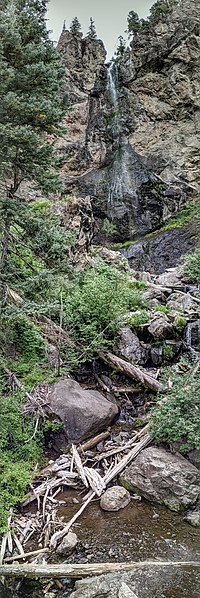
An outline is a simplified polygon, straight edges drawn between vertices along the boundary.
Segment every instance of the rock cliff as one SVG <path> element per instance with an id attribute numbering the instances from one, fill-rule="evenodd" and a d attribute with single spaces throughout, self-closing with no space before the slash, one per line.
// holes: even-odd
<path id="1" fill-rule="evenodd" d="M 83 38 L 81 33 L 62 32 L 58 45 L 66 71 L 65 91 L 69 94 L 71 109 L 66 119 L 67 135 L 59 142 L 58 151 L 64 153 L 62 168 L 65 184 L 65 194 L 78 194 L 83 197 L 90 195 L 100 235 L 103 220 L 107 218 L 115 224 L 117 239 L 136 238 L 158 228 L 170 215 L 179 210 L 187 198 L 196 192 L 199 184 L 200 110 L 200 34 L 198 0 L 182 0 L 166 18 L 147 30 L 135 35 L 130 46 L 116 63 L 105 64 L 106 53 L 102 40 Z"/>

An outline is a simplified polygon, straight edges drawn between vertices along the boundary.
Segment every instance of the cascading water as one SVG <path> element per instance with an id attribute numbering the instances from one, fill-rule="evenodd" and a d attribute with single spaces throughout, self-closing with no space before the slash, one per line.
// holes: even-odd
<path id="1" fill-rule="evenodd" d="M 185 343 L 189 351 L 195 360 L 199 359 L 200 353 L 200 320 L 196 320 L 196 321 L 189 322 L 186 327 L 184 334 L 184 337 Z"/>
<path id="2" fill-rule="evenodd" d="M 116 82 L 115 84 L 116 78 L 116 69 L 115 65 L 111 62 L 108 66 L 107 71 L 107 89 L 109 90 L 113 106 L 113 107 L 117 109 L 118 107 L 118 96 L 116 86 Z"/>
<path id="3" fill-rule="evenodd" d="M 111 104 L 113 113 L 112 120 L 112 128 L 113 136 L 117 141 L 117 145 L 119 149 L 120 143 L 120 134 L 121 128 L 119 108 L 118 95 L 117 85 L 116 85 L 118 77 L 117 68 L 115 64 L 111 62 L 107 68 L 107 90 L 109 94 L 109 103 Z M 114 164 L 112 182 L 110 186 L 108 197 L 108 216 L 113 219 L 115 204 L 116 206 L 116 197 L 118 197 L 122 202 L 124 190 L 124 170 L 123 165 L 121 160 L 116 160 Z"/>

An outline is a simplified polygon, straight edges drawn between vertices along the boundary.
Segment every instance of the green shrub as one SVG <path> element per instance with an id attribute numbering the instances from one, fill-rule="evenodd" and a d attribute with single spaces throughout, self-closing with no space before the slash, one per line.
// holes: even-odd
<path id="1" fill-rule="evenodd" d="M 180 334 L 182 333 L 184 329 L 187 324 L 187 318 L 183 316 L 177 316 L 175 320 L 175 327 L 176 331 Z"/>
<path id="2" fill-rule="evenodd" d="M 158 305 L 155 305 L 153 309 L 154 309 L 154 311 L 163 313 L 168 314 L 171 310 L 169 306 L 160 304 L 156 304 Z"/>
<path id="3" fill-rule="evenodd" d="M 0 506 L 0 531 L 4 531 L 6 528 L 8 513 L 7 509 L 11 506 L 19 502 L 24 496 L 27 484 L 31 481 L 31 477 L 34 466 L 40 457 L 41 453 L 41 447 L 40 436 L 31 440 L 35 426 L 35 419 L 32 417 L 22 418 L 21 410 L 23 399 L 22 393 L 15 393 L 11 396 L 7 396 L 5 390 L 0 397 Z"/>
<path id="4" fill-rule="evenodd" d="M 138 311 L 130 317 L 129 322 L 130 325 L 134 327 L 141 326 L 149 322 L 149 315 L 147 311 L 145 310 L 141 310 L 139 311 Z"/>
<path id="5" fill-rule="evenodd" d="M 189 254 L 184 256 L 184 263 L 183 268 L 182 268 L 184 272 L 190 279 L 190 280 L 199 284 L 200 284 L 200 249 L 197 249 L 193 254 Z"/>
<path id="6" fill-rule="evenodd" d="M 152 414 L 152 418 L 149 424 L 149 432 L 153 440 L 159 443 L 166 442 L 169 446 L 176 442 L 181 442 L 179 450 L 183 454 L 191 450 L 200 448 L 200 380 L 192 377 L 192 375 L 185 374 L 174 377 L 172 389 L 167 394 L 166 399 L 160 407 L 154 407 Z"/>
<path id="7" fill-rule="evenodd" d="M 163 346 L 163 358 L 164 362 L 168 362 L 172 359 L 173 355 L 173 349 L 171 345 L 169 344 L 164 343 Z"/>
<path id="8" fill-rule="evenodd" d="M 18 352 L 29 360 L 37 360 L 41 359 L 45 357 L 45 342 L 39 333 L 37 327 L 24 315 L 20 315 L 13 319 L 12 325 L 13 333 L 13 341 L 16 349 Z"/>
<path id="9" fill-rule="evenodd" d="M 141 290 L 130 287 L 128 276 L 120 272 L 116 269 L 101 263 L 98 268 L 94 268 L 86 271 L 80 275 L 79 280 L 63 292 L 64 317 L 64 324 L 73 339 L 82 345 L 84 356 L 91 357 L 103 344 L 107 343 L 108 338 L 112 337 L 118 326 L 118 321 L 121 315 L 145 306 L 145 302 Z"/>
<path id="10" fill-rule="evenodd" d="M 102 227 L 102 232 L 104 232 L 107 236 L 111 236 L 117 232 L 117 228 L 108 218 L 104 219 Z"/>

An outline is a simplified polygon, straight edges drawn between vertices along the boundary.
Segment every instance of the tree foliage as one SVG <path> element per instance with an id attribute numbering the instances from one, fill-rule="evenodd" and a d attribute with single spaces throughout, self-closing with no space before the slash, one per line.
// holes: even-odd
<path id="1" fill-rule="evenodd" d="M 7 258 L 10 228 L 11 224 L 22 207 L 22 203 L 17 196 L 21 183 L 25 180 L 34 182 L 46 193 L 55 191 L 59 188 L 60 182 L 56 169 L 56 163 L 54 155 L 54 141 L 57 136 L 62 134 L 62 128 L 60 124 L 67 108 L 67 98 L 59 95 L 59 91 L 64 73 L 58 54 L 48 36 L 45 18 L 47 0 L 14 0 L 5 2 L 5 10 L 0 10 L 0 161 L 2 230 L 2 252 L 1 263 L 3 267 Z"/>
<path id="2" fill-rule="evenodd" d="M 91 39 L 97 39 L 96 27 L 95 26 L 94 20 L 93 20 L 91 16 L 90 18 L 90 22 L 89 29 L 87 35 L 88 38 Z"/>
<path id="3" fill-rule="evenodd" d="M 129 36 L 134 36 L 141 32 L 149 29 L 150 27 L 155 25 L 173 10 L 174 7 L 179 4 L 179 0 L 157 0 L 150 9 L 150 13 L 149 17 L 145 20 L 146 19 L 140 19 L 138 15 L 134 10 L 130 11 L 127 18 L 128 28 L 128 32 Z"/>
<path id="4" fill-rule="evenodd" d="M 70 26 L 70 32 L 75 35 L 81 31 L 81 24 L 79 22 L 77 17 L 74 17 Z"/>

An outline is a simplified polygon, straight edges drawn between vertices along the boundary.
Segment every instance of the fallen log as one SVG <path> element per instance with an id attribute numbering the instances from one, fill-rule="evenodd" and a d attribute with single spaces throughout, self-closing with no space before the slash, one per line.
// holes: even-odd
<path id="1" fill-rule="evenodd" d="M 101 454 L 96 456 L 96 459 L 98 462 L 105 458 L 107 458 L 116 454 L 120 453 L 133 447 L 138 440 L 147 433 L 148 429 L 148 423 L 141 431 L 137 433 L 126 443 L 125 444 L 110 450 L 108 450 Z"/>
<path id="2" fill-rule="evenodd" d="M 105 362 L 115 367 L 124 374 L 134 379 L 138 380 L 145 386 L 157 392 L 162 392 L 165 390 L 164 385 L 159 382 L 153 377 L 142 370 L 136 366 L 115 355 L 110 352 L 105 353 L 103 352 L 99 352 L 99 357 Z"/>
<path id="3" fill-rule="evenodd" d="M 103 432 L 96 436 L 90 439 L 84 443 L 79 446 L 77 450 L 79 451 L 77 452 L 84 452 L 94 447 L 99 443 L 108 438 L 109 438 L 110 434 L 110 429 L 106 430 L 108 431 Z"/>
<path id="4" fill-rule="evenodd" d="M 0 565 L 0 576 L 13 577 L 21 578 L 22 577 L 35 579 L 38 578 L 72 578 L 77 579 L 92 576 L 96 576 L 109 573 L 136 570 L 136 569 L 155 568 L 165 567 L 166 568 L 172 567 L 179 568 L 185 568 L 192 567 L 196 569 L 200 568 L 200 561 L 154 561 L 149 560 L 143 561 L 125 563 L 121 562 L 117 563 L 108 563 L 64 564 L 51 564 L 41 565 L 33 563 L 31 564 L 15 565 Z"/>

